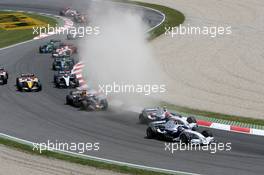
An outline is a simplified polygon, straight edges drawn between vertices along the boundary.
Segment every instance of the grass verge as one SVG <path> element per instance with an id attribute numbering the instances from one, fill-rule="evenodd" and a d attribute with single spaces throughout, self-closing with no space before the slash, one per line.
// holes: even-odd
<path id="1" fill-rule="evenodd" d="M 12 30 L 8 30 L 0 29 L 0 39 L 1 37 L 0 44 L 0 48 L 4 47 L 31 39 L 35 37 L 37 35 L 33 35 L 33 30 L 31 29 L 24 29 Z M 55 19 L 48 17 L 40 15 L 28 13 L 23 13 L 31 18 L 42 21 L 43 23 L 48 24 L 51 26 L 55 26 L 57 23 L 57 21 Z M 6 13 L 11 13 L 13 12 L 0 11 L 1 14 Z"/>
<path id="2" fill-rule="evenodd" d="M 129 166 L 116 165 L 108 163 L 103 163 L 95 160 L 91 160 L 74 156 L 67 155 L 59 153 L 48 151 L 43 151 L 42 154 L 41 154 L 37 151 L 33 151 L 33 145 L 32 147 L 28 145 L 19 143 L 8 139 L 0 138 L 0 144 L 10 147 L 23 152 L 28 153 L 35 155 L 41 155 L 50 158 L 53 158 L 73 163 L 81 164 L 82 165 L 86 165 L 97 168 L 102 169 L 108 170 L 120 173 L 134 174 L 137 175 L 169 175 L 166 173 L 150 171 L 136 168 L 127 167 Z"/>
<path id="3" fill-rule="evenodd" d="M 173 104 L 165 103 L 167 102 L 162 102 L 161 105 L 163 106 L 167 106 L 168 109 L 174 110 L 180 112 L 186 113 L 192 115 L 198 115 L 210 118 L 221 119 L 223 120 L 234 121 L 248 124 L 259 125 L 264 126 L 264 120 L 260 119 L 256 119 L 247 117 L 237 116 L 224 114 L 213 112 L 201 110 L 196 109 L 192 109 L 187 107 L 178 106 Z"/>

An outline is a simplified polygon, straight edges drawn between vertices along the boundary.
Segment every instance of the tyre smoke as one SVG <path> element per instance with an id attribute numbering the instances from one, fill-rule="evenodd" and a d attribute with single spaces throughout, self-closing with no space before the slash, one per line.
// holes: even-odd
<path id="1" fill-rule="evenodd" d="M 100 34 L 86 37 L 80 44 L 80 52 L 81 60 L 86 64 L 85 77 L 89 85 L 93 88 L 98 89 L 103 86 L 116 84 L 123 85 L 156 85 L 160 86 L 161 82 L 159 77 L 160 69 L 156 64 L 152 56 L 150 48 L 147 39 L 148 36 L 146 32 L 149 27 L 144 23 L 143 18 L 144 13 L 138 9 L 132 7 L 130 8 L 110 3 L 100 3 L 96 2 L 89 7 L 89 21 L 91 25 L 100 27 Z M 110 95 L 120 99 L 120 98 L 128 104 L 132 102 L 134 103 L 145 102 L 151 96 L 156 95 L 152 93 L 146 96 L 144 93 L 130 93 L 123 92 Z"/>

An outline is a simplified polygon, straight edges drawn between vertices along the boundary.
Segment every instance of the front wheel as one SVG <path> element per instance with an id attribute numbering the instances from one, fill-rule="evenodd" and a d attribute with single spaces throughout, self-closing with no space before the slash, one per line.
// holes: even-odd
<path id="1" fill-rule="evenodd" d="M 150 139 L 154 138 L 154 133 L 152 129 L 150 128 L 152 127 L 148 127 L 146 131 L 147 138 Z"/>
<path id="2" fill-rule="evenodd" d="M 42 90 L 42 85 L 39 85 L 37 92 L 43 91 Z"/>
<path id="3" fill-rule="evenodd" d="M 107 99 L 106 101 L 105 99 L 101 101 L 102 109 L 102 110 L 106 111 L 108 108 L 108 104 Z"/>
<path id="4" fill-rule="evenodd" d="M 72 105 L 73 103 L 72 104 L 72 99 L 70 95 L 67 95 L 66 98 L 66 104 L 68 105 Z"/>
<path id="5" fill-rule="evenodd" d="M 81 109 L 84 110 L 89 110 L 89 106 L 88 102 L 84 100 L 84 101 L 81 102 Z"/>
<path id="6" fill-rule="evenodd" d="M 201 134 L 205 137 L 212 137 L 213 136 L 211 132 L 207 130 L 204 130 L 204 132 L 203 130 Z"/>

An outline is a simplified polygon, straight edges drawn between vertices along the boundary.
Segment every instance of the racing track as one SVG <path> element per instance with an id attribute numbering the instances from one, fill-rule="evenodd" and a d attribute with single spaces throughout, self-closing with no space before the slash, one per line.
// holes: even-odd
<path id="1" fill-rule="evenodd" d="M 79 111 L 76 109 L 64 105 L 65 97 L 68 91 L 54 88 L 52 83 L 53 73 L 51 69 L 51 64 L 52 60 L 46 55 L 41 55 L 37 53 L 38 46 L 45 41 L 38 40 L 0 51 L 0 64 L 5 66 L 9 72 L 10 78 L 8 85 L 0 87 L 0 132 L 35 142 L 46 142 L 49 140 L 64 142 L 100 142 L 100 152 L 89 152 L 90 155 L 121 161 L 161 168 L 205 174 L 263 174 L 264 150 L 263 146 L 264 142 L 263 137 L 213 130 L 214 135 L 219 142 L 232 142 L 232 152 L 220 152 L 216 154 L 211 154 L 208 152 L 196 152 L 186 151 L 178 152 L 173 155 L 164 151 L 164 142 L 144 139 L 146 126 L 137 124 L 138 114 L 124 111 L 90 113 Z M 27 4 L 16 1 L 3 0 L 0 4 L 1 9 L 16 9 L 36 11 L 57 14 L 59 9 L 65 6 L 65 0 L 63 4 L 58 0 L 56 4 L 48 3 L 50 1 L 38 1 L 28 0 Z M 16 76 L 22 72 L 35 72 L 40 78 L 43 85 L 43 91 L 39 93 L 18 93 L 14 85 Z M 153 13 L 150 16 L 154 18 Z"/>

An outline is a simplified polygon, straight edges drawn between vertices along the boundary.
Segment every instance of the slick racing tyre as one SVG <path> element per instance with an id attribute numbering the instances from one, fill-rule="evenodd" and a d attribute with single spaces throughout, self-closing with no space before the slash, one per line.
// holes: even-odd
<path id="1" fill-rule="evenodd" d="M 187 118 L 187 122 L 190 123 L 197 123 L 196 119 L 194 118 L 196 117 L 191 116 Z"/>
<path id="2" fill-rule="evenodd" d="M 90 110 L 88 102 L 84 100 L 84 101 L 81 102 L 81 110 L 89 111 Z"/>
<path id="3" fill-rule="evenodd" d="M 66 104 L 69 105 L 73 105 L 73 100 L 71 96 L 72 95 L 67 95 L 66 98 Z"/>
<path id="4" fill-rule="evenodd" d="M 190 136 L 189 134 L 184 132 L 184 134 L 183 132 L 180 136 L 180 141 L 185 144 L 186 144 L 190 143 L 190 139 L 191 141 Z"/>
<path id="5" fill-rule="evenodd" d="M 103 99 L 105 100 L 101 100 L 101 102 L 100 102 L 103 107 L 102 106 L 102 110 L 106 111 L 108 108 L 108 104 L 107 100 Z"/>
<path id="6" fill-rule="evenodd" d="M 207 130 L 204 130 L 204 132 L 203 130 L 201 134 L 205 137 L 212 137 L 213 136 L 211 132 Z"/>
<path id="7" fill-rule="evenodd" d="M 7 84 L 8 80 L 6 79 L 4 79 L 3 82 L 3 84 Z"/>
<path id="8" fill-rule="evenodd" d="M 147 138 L 150 139 L 154 138 L 155 135 L 154 134 L 153 129 L 152 131 L 151 127 L 148 127 L 146 131 Z"/>
<path id="9" fill-rule="evenodd" d="M 146 120 L 145 122 L 144 117 L 142 113 L 140 113 L 139 118 L 139 122 L 142 124 L 146 123 Z"/>
<path id="10" fill-rule="evenodd" d="M 42 90 L 42 85 L 40 84 L 37 90 L 37 92 L 43 91 Z"/>

